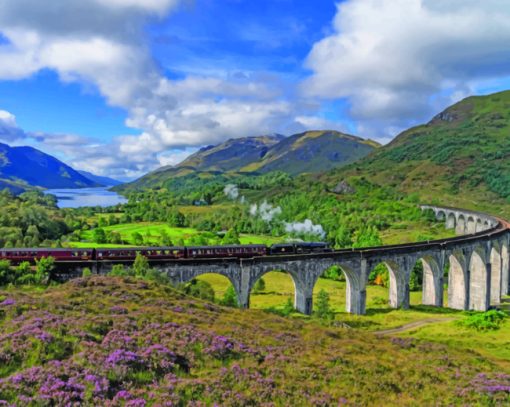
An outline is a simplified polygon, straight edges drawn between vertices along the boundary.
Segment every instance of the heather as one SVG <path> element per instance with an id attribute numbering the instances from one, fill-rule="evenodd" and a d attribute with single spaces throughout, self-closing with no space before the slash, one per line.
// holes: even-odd
<path id="1" fill-rule="evenodd" d="M 450 404 L 503 403 L 509 401 L 510 376 L 498 366 L 474 352 L 461 352 L 447 346 L 414 339 L 387 339 L 350 329 L 323 326 L 304 318 L 284 318 L 263 311 L 231 309 L 189 297 L 167 286 L 132 278 L 94 276 L 75 280 L 40 292 L 19 288 L 0 291 L 0 401 L 0 405 L 101 405 L 124 406 L 225 405 L 269 405 Z"/>

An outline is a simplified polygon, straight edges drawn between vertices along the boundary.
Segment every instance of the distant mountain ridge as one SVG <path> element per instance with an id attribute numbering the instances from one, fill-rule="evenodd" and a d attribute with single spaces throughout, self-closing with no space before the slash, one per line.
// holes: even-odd
<path id="1" fill-rule="evenodd" d="M 6 144 L 0 143 L 0 188 L 8 188 L 16 194 L 32 187 L 47 188 L 80 188 L 101 186 L 100 184 L 84 176 L 66 164 L 52 156 L 44 153 L 32 147 L 25 146 L 21 147 L 11 147 Z"/>
<path id="2" fill-rule="evenodd" d="M 103 186 L 114 186 L 122 184 L 122 182 L 112 178 L 104 176 L 99 176 L 89 172 L 81 170 L 77 170 L 78 174 L 79 173 L 88 179 L 99 184 Z"/>
<path id="3" fill-rule="evenodd" d="M 161 186 L 169 179 L 188 175 L 193 173 L 203 176 L 210 174 L 229 173 L 265 173 L 273 171 L 281 171 L 294 175 L 324 171 L 350 163 L 364 157 L 380 146 L 378 143 L 336 131 L 328 130 L 302 132 L 288 137 L 277 134 L 231 139 L 215 146 L 209 146 L 202 148 L 174 167 L 162 167 L 130 183 L 121 185 L 117 190 L 150 188 Z"/>

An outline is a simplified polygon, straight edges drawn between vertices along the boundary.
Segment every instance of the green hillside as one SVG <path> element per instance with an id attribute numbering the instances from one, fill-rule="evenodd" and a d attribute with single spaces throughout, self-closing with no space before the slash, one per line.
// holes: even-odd
<path id="1" fill-rule="evenodd" d="M 510 215 L 508 207 L 510 196 L 510 91 L 483 96 L 469 97 L 450 107 L 433 118 L 429 123 L 406 130 L 398 136 L 389 144 L 379 149 L 366 158 L 340 170 L 333 170 L 321 178 L 332 186 L 341 179 L 356 176 L 362 176 L 378 184 L 392 186 L 403 192 L 417 192 L 423 201 L 436 201 L 444 204 L 468 207 L 484 208 L 494 211 L 502 211 Z"/>
<path id="2" fill-rule="evenodd" d="M 324 171 L 350 163 L 364 157 L 378 147 L 377 143 L 335 131 L 309 131 L 288 137 L 270 149 L 262 159 L 241 169 L 247 171 L 269 172 L 278 170 L 294 175 L 303 173 Z"/>
<path id="3" fill-rule="evenodd" d="M 508 402 L 508 370 L 489 358 L 474 352 L 424 340 L 379 337 L 359 330 L 324 326 L 315 321 L 300 317 L 284 318 L 263 311 L 230 309 L 186 296 L 171 287 L 133 278 L 96 277 L 76 279 L 66 284 L 42 290 L 35 288 L 0 290 L 0 358 L 0 403 L 7 405 L 92 405 L 147 406 L 170 405 L 275 406 L 384 405 L 502 405 Z"/>

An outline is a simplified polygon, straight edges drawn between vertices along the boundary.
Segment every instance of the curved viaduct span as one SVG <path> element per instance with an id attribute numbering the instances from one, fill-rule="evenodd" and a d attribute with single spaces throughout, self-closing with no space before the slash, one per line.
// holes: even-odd
<path id="1" fill-rule="evenodd" d="M 313 289 L 319 277 L 332 265 L 340 266 L 346 277 L 346 309 L 348 313 L 365 314 L 366 306 L 366 288 L 370 271 L 380 263 L 384 263 L 389 270 L 390 284 L 389 290 L 390 305 L 395 308 L 408 308 L 410 304 L 409 282 L 412 269 L 418 260 L 423 263 L 423 304 L 443 307 L 444 283 L 448 281 L 448 306 L 455 309 L 484 311 L 501 302 L 501 296 L 509 294 L 509 261 L 510 223 L 503 220 L 483 213 L 453 208 L 422 205 L 423 210 L 432 209 L 438 219 L 446 221 L 446 227 L 454 229 L 459 236 L 453 238 L 424 242 L 367 248 L 339 250 L 325 253 L 278 255 L 245 259 L 236 258 L 208 259 L 186 259 L 161 262 L 151 262 L 152 266 L 167 274 L 173 283 L 184 283 L 202 274 L 217 273 L 227 277 L 235 289 L 240 307 L 248 308 L 251 290 L 258 279 L 268 272 L 276 270 L 286 271 L 292 278 L 295 288 L 295 307 L 300 313 L 311 314 L 313 305 Z M 114 263 L 102 262 L 97 271 L 105 274 Z"/>

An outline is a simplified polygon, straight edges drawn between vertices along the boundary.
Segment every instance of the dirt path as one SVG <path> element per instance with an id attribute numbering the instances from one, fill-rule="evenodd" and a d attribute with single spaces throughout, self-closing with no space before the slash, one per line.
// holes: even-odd
<path id="1" fill-rule="evenodd" d="M 412 322 L 395 328 L 378 331 L 375 331 L 374 334 L 382 336 L 384 335 L 388 335 L 405 331 L 409 330 L 434 323 L 438 323 L 449 322 L 457 318 L 430 318 L 426 319 Z"/>

